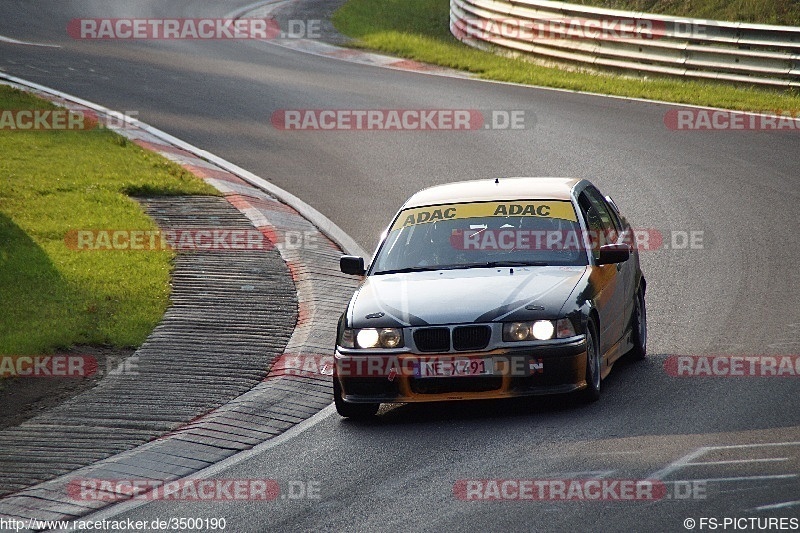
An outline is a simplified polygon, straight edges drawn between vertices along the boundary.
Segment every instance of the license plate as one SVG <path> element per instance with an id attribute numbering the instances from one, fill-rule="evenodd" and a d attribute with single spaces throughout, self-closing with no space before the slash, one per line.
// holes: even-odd
<path id="1" fill-rule="evenodd" d="M 493 375 L 494 371 L 493 361 L 490 359 L 462 359 L 446 360 L 442 360 L 418 361 L 415 367 L 415 377 L 419 378 L 440 377 L 451 377 L 470 376 Z"/>

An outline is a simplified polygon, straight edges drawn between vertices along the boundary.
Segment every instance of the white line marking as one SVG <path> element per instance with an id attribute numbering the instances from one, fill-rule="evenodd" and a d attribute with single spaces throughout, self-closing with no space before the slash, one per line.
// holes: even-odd
<path id="1" fill-rule="evenodd" d="M 694 451 L 675 461 L 664 468 L 650 475 L 649 478 L 654 479 L 661 479 L 673 472 L 685 466 L 689 466 L 719 464 L 727 464 L 753 462 L 762 462 L 788 460 L 788 458 L 768 459 L 756 459 L 732 461 L 698 462 L 694 462 L 693 460 L 711 451 L 718 450 L 741 449 L 764 447 L 795 446 L 800 446 L 800 442 L 796 441 L 790 442 L 779 442 L 748 444 L 701 447 Z"/>
<path id="2" fill-rule="evenodd" d="M 662 479 L 671 473 L 681 468 L 707 452 L 709 448 L 701 447 L 677 460 L 660 470 L 646 477 L 649 479 Z"/>
<path id="3" fill-rule="evenodd" d="M 762 447 L 785 446 L 800 446 L 800 441 L 793 442 L 778 442 L 766 443 L 746 444 L 736 445 L 714 446 L 708 447 L 708 449 L 736 449 L 747 448 Z"/>
<path id="4" fill-rule="evenodd" d="M 217 165 L 275 196 L 292 207 L 340 245 L 347 253 L 366 256 L 366 252 L 348 235 L 330 220 L 312 207 L 287 191 L 217 156 L 174 137 L 145 123 L 127 117 L 126 120 L 160 139 L 177 146 L 199 157 Z M 195 479 L 206 478 L 290 440 L 335 413 L 335 407 L 331 404 L 313 416 L 274 438 L 265 441 L 249 450 L 245 450 L 195 473 L 183 479 Z M 123 115 L 97 104 L 57 90 L 0 72 L 0 78 L 13 84 L 25 86 L 72 101 L 101 113 L 122 117 Z M 85 518 L 92 520 L 102 520 L 139 507 L 149 502 L 145 500 L 129 500 L 106 508 Z"/>
<path id="5" fill-rule="evenodd" d="M 800 505 L 800 500 L 796 501 L 792 501 L 761 506 L 754 508 L 753 511 L 760 511 L 769 510 L 782 509 L 786 508 Z"/>
<path id="6" fill-rule="evenodd" d="M 271 11 L 279 7 L 277 4 L 284 4 L 289 0 L 260 0 L 237 9 L 226 14 L 223 18 L 239 19 L 244 15 L 259 8 L 267 6 L 271 4 L 276 4 L 273 8 L 267 11 L 268 16 L 271 12 Z"/>
<path id="7" fill-rule="evenodd" d="M 220 167 L 238 176 L 251 184 L 271 194 L 297 211 L 341 247 L 345 253 L 369 258 L 370 256 L 357 242 L 327 217 L 293 194 L 222 158 L 188 143 L 156 128 L 131 117 L 125 117 L 126 122 L 135 126 L 168 143 L 172 144 Z M 114 117 L 124 117 L 121 113 L 110 110 L 105 107 L 64 92 L 14 76 L 0 72 L 0 79 L 4 79 L 12 83 L 25 86 L 66 99 L 100 113 L 104 113 Z"/>
<path id="8" fill-rule="evenodd" d="M 716 111 L 734 111 L 744 114 L 759 117 L 767 117 L 771 116 L 762 112 L 744 111 L 684 103 L 663 101 L 645 98 L 624 96 L 520 83 L 478 78 L 476 74 L 457 69 L 420 61 L 423 65 L 429 65 L 437 69 L 433 71 L 419 70 L 412 70 L 374 62 L 360 61 L 351 57 L 340 57 L 317 51 L 304 49 L 274 40 L 267 40 L 259 39 L 259 41 L 293 51 L 327 59 L 341 61 L 349 63 L 405 72 L 411 74 L 418 74 L 485 83 L 542 90 L 546 91 L 608 98 L 618 100 L 640 102 L 675 107 Z M 373 51 L 366 52 L 360 51 L 362 56 L 367 56 L 395 61 L 409 61 L 410 59 Z M 263 2 L 255 2 L 253 10 L 240 9 L 233 12 L 237 18 L 245 17 L 249 12 L 274 2 L 267 0 Z M 323 42 L 324 45 L 338 51 L 352 51 L 357 49 L 335 45 Z M 273 0 L 277 7 L 283 0 Z M 296 39 L 295 42 L 309 41 L 307 39 Z"/>
<path id="9" fill-rule="evenodd" d="M 282 444 L 309 429 L 335 413 L 335 406 L 331 404 L 313 416 L 274 438 L 263 442 L 248 450 L 243 451 L 181 479 L 207 479 L 229 468 Z M 152 492 L 141 495 L 142 499 L 130 500 L 107 507 L 98 512 L 81 518 L 85 521 L 97 521 L 108 520 L 123 513 L 128 512 L 148 504 L 161 501 L 157 499 L 148 499 L 148 495 Z M 71 530 L 58 530 L 64 532 Z"/>
<path id="10" fill-rule="evenodd" d="M 591 470 L 587 471 L 565 472 L 550 473 L 541 475 L 540 478 L 544 479 L 551 478 L 577 479 L 588 476 L 592 479 L 596 479 L 604 478 L 614 473 L 617 470 Z"/>
<path id="11" fill-rule="evenodd" d="M 0 35 L 0 41 L 5 43 L 32 46 L 44 47 L 61 48 L 60 45 L 40 43 L 22 41 Z"/>
<path id="12" fill-rule="evenodd" d="M 703 479 L 695 479 L 687 480 L 694 482 L 712 482 L 735 481 L 754 481 L 776 479 L 787 479 L 800 477 L 798 474 L 780 474 L 778 475 L 748 476 L 742 477 L 707 478 Z"/>
<path id="13" fill-rule="evenodd" d="M 773 462 L 788 461 L 790 458 L 758 458 L 754 459 L 728 460 L 717 461 L 699 462 L 685 463 L 684 466 L 692 466 L 715 465 L 735 464 L 742 463 L 750 463 Z"/>
<path id="14" fill-rule="evenodd" d="M 643 453 L 640 451 L 612 451 L 608 452 L 598 452 L 593 454 L 597 456 L 609 455 L 613 456 L 620 455 L 637 455 Z"/>

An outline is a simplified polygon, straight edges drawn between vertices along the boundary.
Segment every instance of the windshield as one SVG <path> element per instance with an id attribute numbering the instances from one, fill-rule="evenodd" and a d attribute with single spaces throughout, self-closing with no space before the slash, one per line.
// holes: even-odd
<path id="1" fill-rule="evenodd" d="M 515 202 L 490 202 L 442 205 L 404 210 L 399 214 L 382 245 L 374 262 L 372 274 L 380 274 L 409 271 L 480 267 L 540 265 L 582 266 L 588 264 L 586 251 L 580 241 L 581 232 L 573 206 L 570 201 L 538 200 L 527 200 Z"/>

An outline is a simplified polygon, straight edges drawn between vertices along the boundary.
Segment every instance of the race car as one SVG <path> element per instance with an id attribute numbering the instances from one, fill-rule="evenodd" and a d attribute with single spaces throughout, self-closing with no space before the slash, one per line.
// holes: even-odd
<path id="1" fill-rule="evenodd" d="M 362 418 L 374 416 L 382 403 L 395 403 L 486 399 L 572 392 L 590 402 L 599 399 L 602 382 L 621 355 L 642 358 L 646 355 L 647 331 L 645 299 L 646 282 L 641 270 L 634 232 L 612 200 L 586 179 L 520 177 L 457 182 L 426 188 L 407 200 L 384 233 L 369 266 L 358 256 L 341 256 L 341 272 L 364 277 L 338 323 L 333 372 L 333 391 L 337 412 L 344 417 Z"/>

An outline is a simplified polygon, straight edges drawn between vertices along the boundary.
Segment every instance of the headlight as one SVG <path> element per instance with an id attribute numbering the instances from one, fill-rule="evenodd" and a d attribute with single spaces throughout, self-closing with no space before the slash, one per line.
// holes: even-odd
<path id="1" fill-rule="evenodd" d="M 345 329 L 342 333 L 339 343 L 339 345 L 345 348 L 384 348 L 389 349 L 403 347 L 404 345 L 402 331 L 400 328 L 383 328 L 379 329 L 369 328 L 363 329 Z"/>
<path id="2" fill-rule="evenodd" d="M 556 321 L 548 320 L 541 320 L 530 322 L 519 322 L 505 323 L 503 327 L 503 340 L 506 342 L 515 342 L 535 340 L 547 340 L 555 338 L 568 338 L 576 335 L 574 327 L 570 319 L 564 318 Z"/>
<path id="3" fill-rule="evenodd" d="M 356 341 L 358 346 L 362 348 L 370 348 L 378 346 L 380 338 L 380 336 L 377 329 L 363 329 L 358 331 L 356 335 Z"/>
<path id="4" fill-rule="evenodd" d="M 504 341 L 523 341 L 530 338 L 531 331 L 531 327 L 530 323 L 511 323 L 504 325 Z"/>
<path id="5" fill-rule="evenodd" d="M 384 328 L 379 331 L 379 344 L 385 348 L 396 348 L 403 345 L 402 331 L 395 328 Z"/>
<path id="6" fill-rule="evenodd" d="M 555 331 L 554 324 L 550 321 L 545 320 L 541 320 L 533 323 L 531 329 L 531 333 L 534 338 L 538 340 L 547 340 L 552 338 Z"/>

